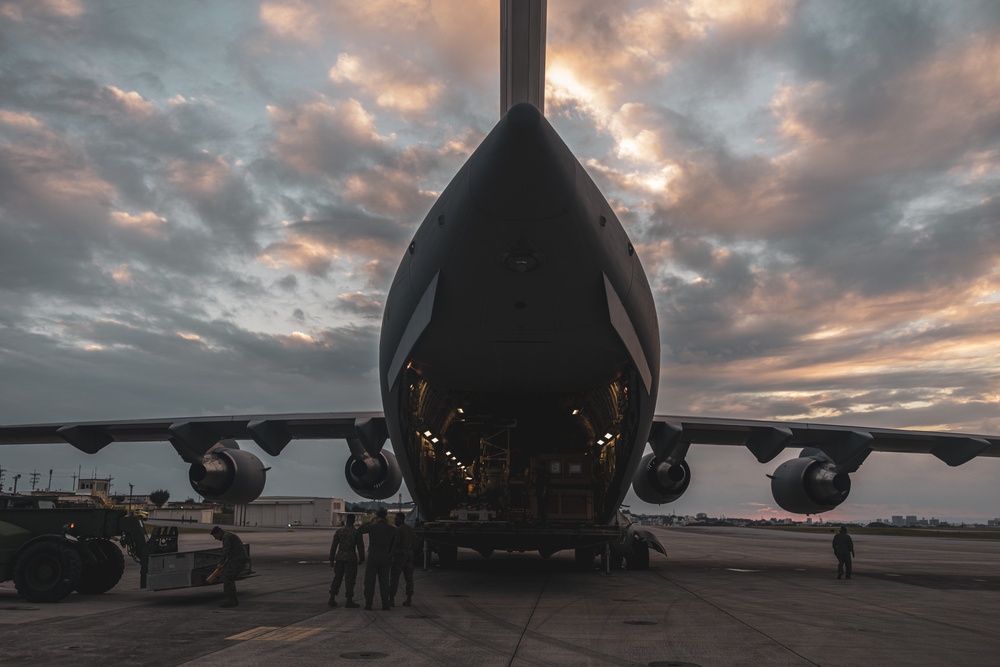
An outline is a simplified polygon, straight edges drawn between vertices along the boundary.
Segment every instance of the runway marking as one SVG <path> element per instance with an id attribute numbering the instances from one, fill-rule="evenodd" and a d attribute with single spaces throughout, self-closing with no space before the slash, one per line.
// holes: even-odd
<path id="1" fill-rule="evenodd" d="M 745 573 L 760 572 L 761 570 L 748 569 L 732 568 L 726 568 L 727 571 L 729 571 Z"/>
<path id="2" fill-rule="evenodd" d="M 282 641 L 287 642 L 292 642 L 301 640 L 321 632 L 322 628 L 261 626 L 226 638 L 228 640 Z"/>
<path id="3" fill-rule="evenodd" d="M 885 576 L 890 577 L 900 577 L 903 575 L 892 573 L 885 573 Z"/>

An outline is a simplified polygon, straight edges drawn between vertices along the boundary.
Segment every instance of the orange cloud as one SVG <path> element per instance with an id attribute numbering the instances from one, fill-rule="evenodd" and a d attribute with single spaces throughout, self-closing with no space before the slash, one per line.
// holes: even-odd
<path id="1" fill-rule="evenodd" d="M 409 61 L 402 59 L 394 59 L 382 68 L 366 64 L 358 57 L 341 52 L 336 63 L 329 71 L 328 78 L 335 83 L 343 83 L 348 82 L 361 88 L 365 93 L 374 97 L 377 105 L 403 113 L 422 112 L 427 110 L 437 99 L 444 88 L 443 84 L 432 77 Z"/>

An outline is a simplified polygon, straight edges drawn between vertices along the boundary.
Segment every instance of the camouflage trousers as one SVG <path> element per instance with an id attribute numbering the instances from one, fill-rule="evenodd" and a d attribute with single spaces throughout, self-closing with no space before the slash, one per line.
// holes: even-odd
<path id="1" fill-rule="evenodd" d="M 390 593 L 390 597 L 394 597 L 398 589 L 400 574 L 402 573 L 405 579 L 406 586 L 405 590 L 407 597 L 413 596 L 413 581 L 414 563 L 412 558 L 399 561 L 392 561 L 390 565 L 390 583 L 389 587 Z"/>
<path id="2" fill-rule="evenodd" d="M 334 561 L 334 576 L 329 593 L 333 596 L 338 595 L 342 581 L 344 583 L 346 596 L 349 599 L 353 599 L 355 585 L 357 580 L 358 566 L 357 561 Z"/>
<path id="3" fill-rule="evenodd" d="M 246 565 L 246 561 L 240 560 L 228 562 L 225 566 L 223 572 L 223 588 L 224 592 L 231 595 L 235 595 L 236 591 L 236 586 L 235 581 L 244 570 Z"/>

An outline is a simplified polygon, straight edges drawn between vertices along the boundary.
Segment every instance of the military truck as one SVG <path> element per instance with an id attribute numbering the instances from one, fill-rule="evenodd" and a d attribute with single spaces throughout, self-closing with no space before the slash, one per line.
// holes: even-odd
<path id="1" fill-rule="evenodd" d="M 18 594 L 32 602 L 57 602 L 75 591 L 82 594 L 101 594 L 113 588 L 121 579 L 125 565 L 123 553 L 115 541 L 116 537 L 135 557 L 136 546 L 141 553 L 145 547 L 145 530 L 141 520 L 122 510 L 91 508 L 58 508 L 52 501 L 25 496 L 0 495 L 0 581 L 13 580 Z"/>

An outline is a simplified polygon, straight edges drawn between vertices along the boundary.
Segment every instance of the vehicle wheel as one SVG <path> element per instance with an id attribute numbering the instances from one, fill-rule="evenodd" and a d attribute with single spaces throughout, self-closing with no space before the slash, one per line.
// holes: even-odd
<path id="1" fill-rule="evenodd" d="M 649 567 L 650 557 L 648 544 L 644 541 L 636 541 L 633 546 L 633 554 L 626 556 L 627 569 L 632 570 L 647 570 Z"/>
<path id="2" fill-rule="evenodd" d="M 14 569 L 13 578 L 17 590 L 20 595 L 31 602 L 56 602 L 68 596 L 76 587 L 80 580 L 83 568 L 82 561 L 78 553 L 71 545 L 50 540 L 33 544 L 26 549 L 18 559 Z"/>
<path id="3" fill-rule="evenodd" d="M 95 559 L 93 563 L 84 562 L 82 576 L 75 590 L 82 594 L 101 594 L 113 588 L 120 580 L 124 572 L 125 562 L 122 552 L 111 540 L 102 538 L 85 541 L 85 546 L 90 549 Z"/>
<path id="4" fill-rule="evenodd" d="M 438 544 L 438 553 L 440 565 L 444 567 L 451 567 L 455 565 L 457 561 L 457 546 L 454 545 Z"/>

